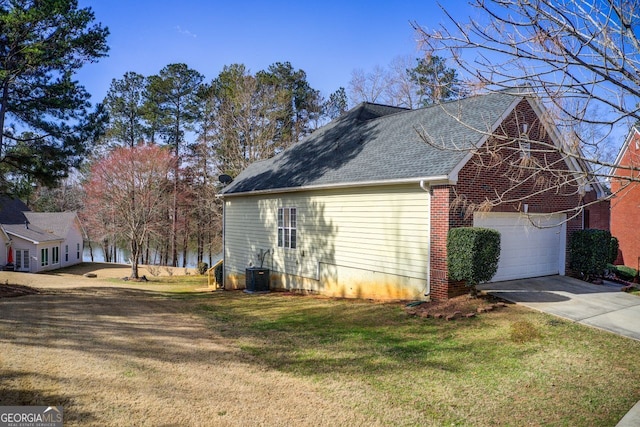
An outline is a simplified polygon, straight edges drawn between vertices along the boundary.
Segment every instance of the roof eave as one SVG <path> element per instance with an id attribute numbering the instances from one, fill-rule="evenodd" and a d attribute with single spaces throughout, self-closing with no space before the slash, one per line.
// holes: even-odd
<path id="1" fill-rule="evenodd" d="M 56 237 L 51 239 L 43 240 L 35 240 L 32 238 L 21 235 L 18 233 L 8 230 L 6 232 L 7 235 L 12 235 L 18 238 L 29 241 L 37 245 L 42 243 L 55 242 L 60 242 L 64 241 L 64 238 Z"/>
<path id="2" fill-rule="evenodd" d="M 324 190 L 382 186 L 425 183 L 431 186 L 438 185 L 457 185 L 457 176 L 447 175 L 437 175 L 439 176 L 417 177 L 386 180 L 342 183 L 324 184 L 302 186 L 240 192 L 234 193 L 223 193 L 217 194 L 220 198 L 263 195 L 287 193 Z"/>

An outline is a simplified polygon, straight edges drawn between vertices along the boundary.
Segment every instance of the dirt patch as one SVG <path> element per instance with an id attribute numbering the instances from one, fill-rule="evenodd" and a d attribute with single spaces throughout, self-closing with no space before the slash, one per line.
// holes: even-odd
<path id="1" fill-rule="evenodd" d="M 445 300 L 435 300 L 428 302 L 406 304 L 404 308 L 408 315 L 429 318 L 452 320 L 459 318 L 470 318 L 480 314 L 507 307 L 507 303 L 497 298 L 485 294 L 481 294 L 476 297 L 465 295 Z"/>
<path id="2" fill-rule="evenodd" d="M 121 286 L 126 287 L 132 284 L 123 280 L 119 284 L 113 279 L 122 279 L 128 276 L 131 270 L 130 266 L 122 264 L 96 263 L 83 263 L 67 268 L 39 273 L 11 272 L 0 271 L 0 285 L 5 284 L 28 286 L 38 289 L 63 289 L 102 286 L 116 287 Z M 163 277 L 195 275 L 197 270 L 174 267 L 162 267 L 158 275 Z M 151 279 L 155 277 L 147 270 L 148 266 L 140 266 L 139 274 Z"/>
<path id="3" fill-rule="evenodd" d="M 101 286 L 48 291 L 38 295 L 0 299 L 0 401 L 5 405 L 39 405 L 64 407 L 65 426 L 99 425 L 104 426 L 140 425 L 217 425 L 222 426 L 277 425 L 313 426 L 318 425 L 376 425 L 380 423 L 343 402 L 332 398 L 314 381 L 271 370 L 244 357 L 237 340 L 226 337 L 192 314 L 191 301 L 165 297 L 155 292 Z"/>
<path id="4" fill-rule="evenodd" d="M 38 294 L 41 292 L 34 288 L 26 286 L 19 285 L 5 284 L 0 284 L 0 298 L 17 297 L 21 296 Z"/>

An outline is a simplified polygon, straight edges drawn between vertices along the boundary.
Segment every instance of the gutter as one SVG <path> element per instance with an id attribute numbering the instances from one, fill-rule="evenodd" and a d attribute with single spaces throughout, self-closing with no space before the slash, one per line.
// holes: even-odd
<path id="1" fill-rule="evenodd" d="M 419 181 L 422 189 L 422 183 L 429 183 L 430 186 L 435 185 L 455 185 L 457 180 L 448 175 L 437 175 L 439 176 L 423 177 L 405 178 L 389 180 L 370 181 L 343 183 L 325 184 L 290 187 L 272 189 L 248 191 L 235 193 L 220 193 L 216 196 L 221 198 L 230 197 L 276 194 L 317 190 L 340 189 L 379 186 L 409 184 L 414 184 Z"/>
<path id="2" fill-rule="evenodd" d="M 420 180 L 419 186 L 423 191 L 427 192 L 429 201 L 429 211 L 427 225 L 427 230 L 429 241 L 429 245 L 427 255 L 427 262 L 426 285 L 424 295 L 426 297 L 430 297 L 431 289 L 430 277 L 431 247 L 431 188 L 427 180 Z"/>
<path id="3" fill-rule="evenodd" d="M 12 235 L 18 238 L 31 242 L 36 245 L 40 244 L 44 244 L 54 242 L 62 242 L 66 239 L 58 237 L 54 239 L 44 240 L 39 241 L 28 237 L 22 236 L 20 234 L 12 232 L 13 231 L 7 231 L 6 234 L 8 235 Z"/>

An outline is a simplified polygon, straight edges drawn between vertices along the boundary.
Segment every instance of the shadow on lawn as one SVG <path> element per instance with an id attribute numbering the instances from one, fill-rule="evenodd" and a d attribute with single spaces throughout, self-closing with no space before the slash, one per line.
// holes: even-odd
<path id="1" fill-rule="evenodd" d="M 58 290 L 38 295 L 0 300 L 0 343 L 4 342 L 37 348 L 50 347 L 89 353 L 105 357 L 125 360 L 132 356 L 165 361 L 186 362 L 193 361 L 200 362 L 219 357 L 231 357 L 235 350 L 216 344 L 216 335 L 191 316 L 185 306 L 178 301 L 167 298 L 158 292 L 119 288 L 83 288 L 72 290 Z"/>
<path id="2" fill-rule="evenodd" d="M 57 378 L 41 373 L 36 372 L 24 373 L 12 371 L 3 371 L 0 380 L 0 404 L 7 406 L 61 406 L 63 409 L 64 422 L 67 423 L 75 421 L 84 424 L 91 424 L 98 421 L 93 414 L 86 412 L 80 412 L 75 409 L 72 396 L 48 393 L 39 390 L 25 389 L 12 386 L 15 383 L 20 383 L 22 378 L 28 377 L 32 381 L 34 377 L 40 380 L 47 381 L 56 380 Z"/>
<path id="3" fill-rule="evenodd" d="M 145 359 L 176 363 L 195 363 L 214 364 L 229 360 L 305 375 L 369 372 L 373 373 L 390 372 L 401 374 L 419 367 L 448 372 L 459 372 L 474 361 L 468 355 L 496 344 L 491 338 L 474 340 L 472 344 L 457 340 L 456 335 L 476 324 L 474 318 L 453 322 L 408 318 L 399 307 L 358 301 L 315 299 L 311 297 L 287 297 L 280 295 L 249 295 L 239 292 L 169 296 L 158 292 L 115 288 L 84 288 L 45 294 L 0 300 L 0 347 L 3 342 L 36 348 L 50 347 L 88 353 L 121 363 L 134 359 Z"/>

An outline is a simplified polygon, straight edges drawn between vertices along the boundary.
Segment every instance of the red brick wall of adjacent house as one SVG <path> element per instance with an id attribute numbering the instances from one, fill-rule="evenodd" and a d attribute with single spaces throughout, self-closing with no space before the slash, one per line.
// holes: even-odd
<path id="1" fill-rule="evenodd" d="M 553 144 L 545 133 L 535 112 L 527 102 L 523 101 L 503 123 L 502 128 L 494 133 L 512 137 L 504 138 L 492 137 L 484 146 L 492 149 L 480 149 L 459 172 L 457 186 L 433 186 L 431 201 L 431 297 L 435 299 L 451 298 L 469 292 L 463 283 L 448 280 L 446 264 L 446 243 L 448 230 L 454 227 L 473 226 L 473 212 L 480 210 L 496 212 L 523 212 L 526 203 L 529 213 L 551 213 L 574 209 L 580 205 L 581 199 L 577 186 L 565 182 L 569 168 L 558 152 L 532 143 L 529 160 L 521 160 L 519 142 L 514 140 L 523 123 L 527 123 L 529 139 Z M 578 211 L 567 212 L 567 237 L 575 230 L 582 228 L 582 214 Z M 486 201 L 496 201 L 501 194 L 500 203 L 492 205 Z"/>
<path id="2" fill-rule="evenodd" d="M 640 171 L 627 168 L 640 168 L 640 135 L 635 133 L 629 143 L 625 152 L 619 162 L 619 167 L 614 171 L 613 175 L 620 178 L 611 179 L 611 189 L 613 196 L 611 203 L 611 233 L 619 240 L 619 253 L 616 263 L 638 269 L 640 262 L 640 183 L 623 178 L 626 177 L 640 179 Z"/>
<path id="3" fill-rule="evenodd" d="M 610 231 L 611 210 L 610 201 L 609 199 L 597 201 L 596 202 L 595 191 L 586 194 L 584 198 L 584 228 L 598 229 L 603 230 Z"/>

